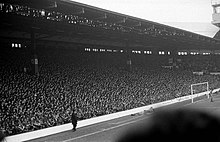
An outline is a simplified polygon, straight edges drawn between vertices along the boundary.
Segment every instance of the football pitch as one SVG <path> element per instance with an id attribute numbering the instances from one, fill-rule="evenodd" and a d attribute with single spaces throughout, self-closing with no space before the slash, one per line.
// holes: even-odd
<path id="1" fill-rule="evenodd" d="M 77 131 L 73 132 L 71 130 L 41 138 L 29 141 L 30 142 L 113 142 L 118 139 L 118 138 L 129 130 L 134 129 L 138 129 L 139 126 L 143 124 L 146 125 L 147 120 L 151 117 L 154 112 L 153 113 L 149 113 L 137 115 L 130 115 L 116 119 L 84 127 L 77 129 Z M 220 114 L 220 94 L 219 92 L 214 95 L 214 102 L 210 102 L 210 100 L 205 97 L 201 97 L 194 100 L 194 103 L 191 103 L 191 99 L 183 102 L 173 104 L 159 109 L 171 109 L 186 108 L 201 109 L 208 112 L 216 114 Z M 158 109 L 155 109 L 155 111 L 158 111 Z"/>

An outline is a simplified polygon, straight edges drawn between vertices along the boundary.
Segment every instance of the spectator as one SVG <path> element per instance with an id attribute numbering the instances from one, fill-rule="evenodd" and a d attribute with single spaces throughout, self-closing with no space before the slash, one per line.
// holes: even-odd
<path id="1" fill-rule="evenodd" d="M 71 118 L 72 123 L 73 127 L 73 129 L 71 130 L 76 131 L 77 121 L 77 115 L 76 115 L 74 110 L 73 110 Z"/>

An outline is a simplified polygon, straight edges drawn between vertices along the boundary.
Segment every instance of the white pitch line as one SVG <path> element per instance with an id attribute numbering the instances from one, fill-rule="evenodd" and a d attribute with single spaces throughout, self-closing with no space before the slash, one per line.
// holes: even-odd
<path id="1" fill-rule="evenodd" d="M 70 139 L 68 139 L 61 142 L 67 142 L 78 139 L 89 136 L 99 133 L 100 133 L 113 129 L 126 125 L 133 123 L 134 123 L 141 120 L 145 119 L 147 118 L 142 118 L 144 119 L 140 119 L 135 121 L 131 121 L 123 124 L 108 128 L 100 130 L 101 131 L 98 131 L 84 135 Z"/>
<path id="2" fill-rule="evenodd" d="M 139 117 L 132 118 L 127 120 L 121 121 L 114 123 L 108 123 L 111 124 L 118 124 L 122 123 L 136 119 L 141 117 L 143 116 L 137 116 Z"/>
<path id="3" fill-rule="evenodd" d="M 131 121 L 129 120 L 132 120 L 140 117 L 137 117 L 127 120 L 115 123 L 108 123 L 111 124 L 118 124 L 128 121 L 130 121 L 126 123 L 112 127 L 100 130 L 101 131 L 98 131 L 84 135 L 70 139 L 68 139 L 61 142 L 67 142 L 78 139 L 89 136 L 99 133 L 100 133 L 113 129 L 123 126 L 129 124 L 134 123 L 141 120 L 145 119 L 147 118 L 140 119 L 135 121 Z M 203 99 L 201 100 L 195 101 L 194 103 L 190 103 L 183 106 L 183 107 L 194 104 L 195 103 L 199 103 L 206 100 Z"/>
<path id="4" fill-rule="evenodd" d="M 220 107 L 197 107 L 199 108 L 203 108 L 214 109 L 219 109 Z"/>
<path id="5" fill-rule="evenodd" d="M 201 99 L 203 100 L 199 100 L 192 103 L 190 103 L 183 105 L 183 107 L 191 105 L 198 103 L 200 103 L 204 101 L 205 103 L 206 99 Z"/>

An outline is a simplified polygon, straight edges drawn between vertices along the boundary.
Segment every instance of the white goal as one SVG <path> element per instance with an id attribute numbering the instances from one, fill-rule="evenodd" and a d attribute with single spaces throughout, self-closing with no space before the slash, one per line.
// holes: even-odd
<path id="1" fill-rule="evenodd" d="M 192 102 L 193 103 L 195 98 L 199 96 L 192 96 L 195 94 L 199 94 L 200 93 L 209 91 L 209 83 L 207 82 L 203 82 L 201 83 L 191 84 L 191 94 L 192 98 L 191 96 Z"/>

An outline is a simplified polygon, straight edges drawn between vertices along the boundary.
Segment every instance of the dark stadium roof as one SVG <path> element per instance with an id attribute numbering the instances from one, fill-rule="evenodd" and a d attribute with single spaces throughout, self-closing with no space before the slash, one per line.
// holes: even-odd
<path id="1" fill-rule="evenodd" d="M 114 12 L 91 6 L 68 0 L 0 0 L 0 3 L 23 6 L 23 9 L 27 9 L 35 12 L 39 9 L 45 11 L 56 12 L 54 20 L 46 20 L 38 15 L 40 17 L 32 18 L 37 16 L 23 15 L 18 9 L 15 13 L 9 11 L 0 13 L 1 19 L 1 29 L 0 38 L 7 38 L 30 39 L 30 33 L 32 29 L 35 33 L 38 40 L 48 40 L 72 42 L 79 42 L 93 44 L 104 44 L 108 45 L 110 43 L 120 46 L 147 47 L 155 47 L 178 49 L 193 49 L 197 48 L 206 49 L 214 49 L 219 48 L 220 42 L 214 39 L 187 31 L 157 23 L 135 17 Z M 83 22 L 75 25 L 62 22 L 59 18 L 56 18 L 56 14 L 60 14 L 62 18 L 67 15 L 80 21 L 87 20 L 86 24 Z M 93 24 L 88 24 L 90 22 Z"/>

